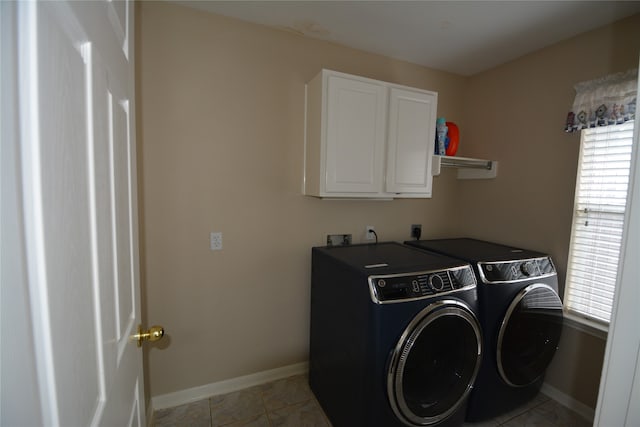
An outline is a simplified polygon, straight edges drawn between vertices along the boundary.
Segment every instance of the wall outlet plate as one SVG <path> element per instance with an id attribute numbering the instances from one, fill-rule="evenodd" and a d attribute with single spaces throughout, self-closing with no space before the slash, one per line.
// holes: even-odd
<path id="1" fill-rule="evenodd" d="M 375 231 L 375 227 L 370 225 L 367 225 L 365 229 L 365 239 L 368 240 L 375 240 L 376 238 L 374 231 Z"/>
<path id="2" fill-rule="evenodd" d="M 211 251 L 222 250 L 222 233 L 220 232 L 211 232 L 210 235 L 210 247 Z"/>

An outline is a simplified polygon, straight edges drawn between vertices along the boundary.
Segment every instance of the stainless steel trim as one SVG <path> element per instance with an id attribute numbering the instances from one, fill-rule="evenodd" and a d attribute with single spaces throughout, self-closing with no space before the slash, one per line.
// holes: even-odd
<path id="1" fill-rule="evenodd" d="M 480 279 L 484 284 L 495 284 L 516 283 L 540 279 L 548 277 L 557 276 L 557 271 L 551 257 L 547 256 L 542 257 L 528 258 L 517 259 L 504 261 L 487 261 L 477 262 L 477 269 L 479 273 Z M 492 281 L 487 279 L 482 268 L 482 265 L 491 265 L 500 264 L 519 263 L 529 261 L 541 260 L 545 260 L 545 259 L 549 261 L 553 268 L 554 272 L 546 274 L 542 274 L 537 276 L 514 280 L 496 281 Z"/>
<path id="2" fill-rule="evenodd" d="M 462 266 L 454 267 L 443 269 L 428 270 L 408 273 L 403 273 L 380 275 L 374 275 L 368 276 L 368 281 L 371 299 L 374 304 L 385 304 L 402 303 L 427 299 L 437 296 L 444 296 L 475 288 L 478 285 L 473 270 L 470 265 L 464 265 Z M 423 275 L 444 272 L 448 274 L 451 283 L 451 272 L 464 269 L 470 269 L 471 276 L 475 284 L 456 289 L 431 295 L 427 295 L 419 297 L 409 298 L 398 300 L 380 301 L 378 297 L 377 288 L 375 282 L 378 279 Z"/>
<path id="3" fill-rule="evenodd" d="M 557 297 L 561 307 L 562 303 L 556 291 L 549 285 L 542 283 L 534 283 L 522 289 L 511 302 L 502 321 L 499 332 L 497 344 L 497 356 L 496 361 L 499 373 L 503 380 L 509 385 L 513 387 L 524 387 L 536 381 L 539 377 L 526 384 L 515 384 L 508 379 L 501 361 L 502 359 L 502 344 L 506 327 L 507 327 L 511 316 L 516 307 L 525 296 L 527 294 L 535 289 L 541 288 L 545 288 L 551 291 Z"/>
<path id="4" fill-rule="evenodd" d="M 416 315 L 405 329 L 391 354 L 387 374 L 387 396 L 394 413 L 404 423 L 411 426 L 426 426 L 438 423 L 450 416 L 453 412 L 459 408 L 471 390 L 478 373 L 482 356 L 482 334 L 477 317 L 466 303 L 456 300 L 439 300 L 427 306 Z M 473 329 L 477 344 L 477 354 L 475 368 L 465 391 L 459 399 L 448 410 L 436 417 L 420 417 L 413 413 L 409 408 L 404 397 L 402 382 L 404 369 L 407 358 L 416 340 L 425 328 L 434 321 L 443 316 L 457 316 L 463 318 Z"/>

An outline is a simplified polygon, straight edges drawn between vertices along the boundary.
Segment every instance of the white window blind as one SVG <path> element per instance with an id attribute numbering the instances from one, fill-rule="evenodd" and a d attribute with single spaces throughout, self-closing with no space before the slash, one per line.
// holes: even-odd
<path id="1" fill-rule="evenodd" d="M 625 215 L 632 147 L 634 122 L 630 121 L 624 124 L 582 130 L 581 148 L 576 187 L 572 231 L 566 282 L 565 306 L 571 312 L 598 322 L 609 324 L 616 283 Z"/>

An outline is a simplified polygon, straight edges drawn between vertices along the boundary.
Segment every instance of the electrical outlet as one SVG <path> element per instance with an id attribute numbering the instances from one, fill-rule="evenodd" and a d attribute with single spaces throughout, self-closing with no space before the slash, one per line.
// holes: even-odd
<path id="1" fill-rule="evenodd" d="M 421 233 L 421 224 L 412 224 L 411 227 L 411 237 L 416 239 L 416 240 L 420 239 Z"/>
<path id="2" fill-rule="evenodd" d="M 370 225 L 368 226 L 366 226 L 365 233 L 365 239 L 368 240 L 373 240 L 376 238 L 374 233 L 375 227 Z"/>
<path id="3" fill-rule="evenodd" d="M 220 232 L 211 232 L 210 235 L 210 247 L 211 251 L 222 250 L 223 247 L 222 242 L 222 233 Z"/>

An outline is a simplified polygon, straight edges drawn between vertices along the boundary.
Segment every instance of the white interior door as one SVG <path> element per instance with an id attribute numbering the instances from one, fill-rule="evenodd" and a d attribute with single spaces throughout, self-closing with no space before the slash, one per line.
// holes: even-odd
<path id="1" fill-rule="evenodd" d="M 131 339 L 140 321 L 134 103 L 133 34 L 133 5 L 127 1 L 99 1 L 95 2 L 18 2 L 18 92 L 20 132 L 19 155 L 21 162 L 25 252 L 38 384 L 43 424 L 54 426 L 145 426 L 142 367 L 142 353 Z"/>

